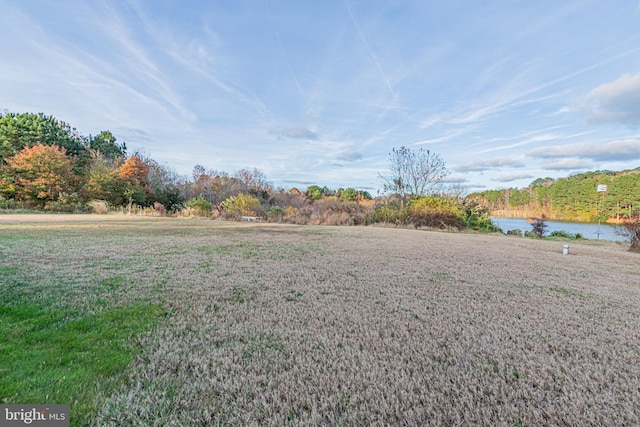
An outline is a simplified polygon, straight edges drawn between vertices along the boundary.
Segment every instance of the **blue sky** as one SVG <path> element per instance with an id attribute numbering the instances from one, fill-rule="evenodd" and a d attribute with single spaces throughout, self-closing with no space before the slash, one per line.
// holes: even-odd
<path id="1" fill-rule="evenodd" d="M 537 177 L 561 177 L 588 170 L 640 167 L 640 1 L 454 1 L 399 0 L 389 1 L 296 1 L 292 0 L 176 1 L 159 0 L 103 1 L 0 1 L 0 110 L 50 113 L 88 135 L 110 129 L 120 140 L 188 176 L 196 164 L 232 173 L 244 167 L 261 169 L 277 186 L 306 188 L 310 184 L 377 190 L 382 187 L 378 174 L 386 172 L 389 153 L 394 147 L 424 148 L 439 153 L 451 171 L 450 181 L 471 191 L 527 185 Z"/>

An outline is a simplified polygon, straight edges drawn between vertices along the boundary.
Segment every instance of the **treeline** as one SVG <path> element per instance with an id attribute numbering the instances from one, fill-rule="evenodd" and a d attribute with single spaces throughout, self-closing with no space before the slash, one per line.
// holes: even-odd
<path id="1" fill-rule="evenodd" d="M 199 164 L 195 166 L 191 177 L 181 176 L 169 166 L 160 164 L 140 151 L 129 154 L 125 143 L 119 143 L 110 131 L 104 131 L 95 136 L 84 136 L 64 122 L 43 114 L 23 114 L 5 113 L 0 118 L 0 207 L 37 209 L 63 212 L 90 211 L 101 205 L 111 209 L 121 207 L 138 211 L 146 208 L 160 212 L 174 213 L 195 206 L 206 211 L 206 205 L 219 212 L 226 209 L 232 211 L 239 202 L 256 201 L 243 207 L 241 213 L 254 216 L 266 215 L 268 208 L 275 206 L 291 206 L 300 207 L 307 202 L 326 198 L 346 202 L 372 199 L 369 193 L 351 188 L 332 190 L 326 187 L 311 186 L 303 193 L 295 189 L 290 191 L 276 190 L 261 171 L 244 169 L 232 174 L 223 171 L 209 170 Z"/>
<path id="2" fill-rule="evenodd" d="M 34 209 L 58 212 L 97 212 L 120 211 L 158 215 L 190 215 L 211 218 L 234 219 L 249 218 L 300 224 L 359 225 L 382 223 L 400 226 L 495 230 L 482 206 L 455 196 L 405 192 L 373 198 L 369 192 L 352 188 L 332 189 L 313 184 L 304 190 L 275 188 L 262 171 L 255 169 L 242 169 L 232 174 L 198 165 L 194 167 L 190 177 L 180 175 L 169 166 L 160 164 L 142 152 L 128 153 L 126 143 L 119 143 L 110 131 L 103 131 L 96 135 L 85 136 L 67 124 L 44 114 L 18 114 L 6 112 L 0 116 L 0 209 Z M 391 155 L 409 155 L 419 158 L 430 153 L 414 152 L 404 147 Z M 445 177 L 444 162 L 439 162 L 439 173 Z M 397 178 L 391 182 L 405 182 L 410 180 Z"/>
<path id="3" fill-rule="evenodd" d="M 180 182 L 179 176 L 169 168 L 159 164 L 141 153 L 128 154 L 126 144 L 117 142 L 111 132 L 105 130 L 97 135 L 84 136 L 64 122 L 43 114 L 26 114 L 5 113 L 0 116 L 0 208 L 32 208 L 56 211 L 91 211 L 90 200 L 100 200 L 112 206 L 151 206 L 158 204 L 171 211 L 179 209 L 183 202 L 178 186 Z"/>
<path id="4" fill-rule="evenodd" d="M 620 171 L 597 171 L 580 174 L 561 179 L 541 178 L 535 180 L 526 188 L 512 188 L 500 190 L 491 190 L 470 194 L 467 199 L 473 200 L 486 208 L 494 215 L 520 217 L 545 216 L 549 219 L 581 221 L 597 221 L 601 211 L 601 221 L 619 222 L 637 215 L 640 211 L 640 167 L 639 169 Z M 607 191 L 603 193 L 596 192 L 598 185 L 607 185 Z"/>

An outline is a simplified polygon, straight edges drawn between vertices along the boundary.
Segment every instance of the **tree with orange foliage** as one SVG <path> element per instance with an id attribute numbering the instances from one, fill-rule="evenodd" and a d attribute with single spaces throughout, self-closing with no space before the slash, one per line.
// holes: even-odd
<path id="1" fill-rule="evenodd" d="M 22 200 L 29 200 L 37 202 L 44 208 L 47 202 L 57 200 L 60 194 L 64 192 L 70 192 L 76 179 L 73 169 L 74 164 L 72 159 L 66 155 L 66 150 L 55 145 L 49 146 L 39 144 L 24 148 L 13 156 L 6 159 L 9 167 L 9 173 L 12 175 L 16 190 L 16 198 Z"/>
<path id="2" fill-rule="evenodd" d="M 131 155 L 121 166 L 119 172 L 119 176 L 127 180 L 134 186 L 144 188 L 148 184 L 149 168 L 147 164 L 139 157 L 135 155 Z"/>
<path id="3" fill-rule="evenodd" d="M 144 206 L 148 205 L 148 197 L 150 192 L 149 183 L 149 167 L 145 161 L 140 157 L 136 155 L 132 155 L 123 163 L 119 170 L 118 176 L 128 182 L 131 186 L 125 192 L 125 197 L 128 201 L 129 209 L 130 212 L 133 204 Z"/>

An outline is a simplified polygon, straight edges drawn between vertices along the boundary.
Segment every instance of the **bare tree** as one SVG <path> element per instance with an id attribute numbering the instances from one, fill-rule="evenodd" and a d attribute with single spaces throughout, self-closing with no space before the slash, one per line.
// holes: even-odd
<path id="1" fill-rule="evenodd" d="M 199 164 L 198 164 L 194 166 L 192 173 L 193 180 L 196 184 L 199 181 L 202 176 L 206 175 L 206 171 L 205 167 Z"/>
<path id="2" fill-rule="evenodd" d="M 634 252 L 640 252 L 640 215 L 636 215 L 627 219 L 627 220 L 623 222 L 621 226 L 616 229 L 616 234 L 629 240 L 630 244 L 629 251 Z"/>
<path id="3" fill-rule="evenodd" d="M 393 149 L 389 159 L 389 170 L 390 174 L 387 176 L 379 175 L 384 183 L 384 191 L 397 194 L 404 200 L 409 196 L 414 196 L 421 197 L 437 192 L 444 179 L 450 174 L 446 167 L 445 161 L 437 154 L 423 148 L 413 149 L 403 146 L 398 149 Z"/>
<path id="4" fill-rule="evenodd" d="M 246 169 L 242 169 L 236 172 L 235 177 L 241 181 L 250 191 L 252 190 L 258 192 L 268 191 L 272 189 L 272 185 L 267 179 L 265 174 L 261 171 L 256 168 L 252 170 Z"/>

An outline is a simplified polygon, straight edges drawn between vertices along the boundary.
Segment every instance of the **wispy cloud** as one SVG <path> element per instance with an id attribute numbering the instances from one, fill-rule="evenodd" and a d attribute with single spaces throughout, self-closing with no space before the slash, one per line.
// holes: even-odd
<path id="1" fill-rule="evenodd" d="M 282 182 L 287 184 L 300 185 L 307 186 L 307 187 L 318 183 L 314 182 L 316 181 L 310 181 L 291 179 L 286 179 L 288 180 L 283 180 Z"/>
<path id="2" fill-rule="evenodd" d="M 625 139 L 602 144 L 592 143 L 586 143 L 567 145 L 541 147 L 529 151 L 526 155 L 536 158 L 548 159 L 569 157 L 573 157 L 581 159 L 589 159 L 595 161 L 626 161 L 636 159 L 640 159 L 640 140 L 636 139 Z"/>
<path id="3" fill-rule="evenodd" d="M 152 18 L 148 10 L 141 6 L 136 0 L 126 0 L 139 21 L 144 32 L 154 41 L 156 49 L 184 68 L 187 72 L 192 74 L 202 81 L 203 85 L 202 89 L 209 91 L 212 87 L 219 91 L 216 99 L 220 98 L 220 102 L 232 98 L 235 104 L 239 102 L 249 107 L 250 111 L 260 117 L 271 117 L 271 113 L 263 101 L 250 90 L 239 84 L 226 74 L 224 70 L 227 65 L 229 53 L 224 50 L 224 45 L 219 36 L 208 24 L 204 23 L 183 33 L 172 31 L 171 18 L 164 21 Z"/>
<path id="4" fill-rule="evenodd" d="M 525 166 L 525 163 L 520 160 L 504 157 L 488 160 L 462 164 L 453 168 L 457 172 L 483 172 L 492 169 L 507 167 L 517 168 Z"/>
<path id="5" fill-rule="evenodd" d="M 412 144 L 415 145 L 421 145 L 434 144 L 446 142 L 468 133 L 474 128 L 472 127 L 466 127 L 468 128 L 463 128 L 446 131 L 444 135 L 434 138 L 422 140 Z"/>
<path id="6" fill-rule="evenodd" d="M 530 179 L 534 178 L 534 176 L 527 173 L 514 173 L 512 174 L 503 174 L 492 180 L 494 181 L 501 182 L 503 183 L 526 179 Z"/>
<path id="7" fill-rule="evenodd" d="M 477 102 L 475 107 L 469 108 L 450 120 L 454 124 L 463 124 L 476 122 L 484 119 L 485 117 L 499 113 L 519 105 L 557 98 L 558 94 L 546 95 L 540 98 L 529 99 L 530 96 L 560 84 L 596 69 L 638 52 L 640 48 L 635 48 L 616 54 L 610 56 L 604 59 L 591 64 L 548 81 L 536 84 L 526 84 L 523 76 L 528 74 L 528 69 L 519 76 L 514 77 L 510 83 L 503 86 L 507 89 L 500 92 L 491 94 L 486 100 L 481 100 Z"/>
<path id="8" fill-rule="evenodd" d="M 116 127 L 113 131 L 124 138 L 124 142 L 135 143 L 144 142 L 148 142 L 152 139 L 150 134 L 146 130 L 142 129 L 126 127 Z"/>
<path id="9" fill-rule="evenodd" d="M 545 170 L 565 171 L 580 170 L 586 170 L 596 167 L 592 162 L 582 159 L 566 158 L 557 160 L 543 162 L 541 167 Z"/>
<path id="10" fill-rule="evenodd" d="M 438 115 L 433 115 L 428 117 L 419 123 L 419 127 L 425 129 L 425 128 L 429 128 L 433 126 L 438 123 L 442 123 L 443 119 L 441 115 L 437 114 Z"/>
<path id="11" fill-rule="evenodd" d="M 464 113 L 464 115 L 452 118 L 449 123 L 456 124 L 467 124 L 476 122 L 481 120 L 487 116 L 494 114 L 505 109 L 508 104 L 514 100 L 512 99 L 506 99 L 486 104 L 477 108 L 477 109 Z"/>
<path id="12" fill-rule="evenodd" d="M 144 85 L 139 86 L 134 81 L 135 70 L 141 67 L 145 69 L 144 75 L 155 72 L 155 67 L 135 47 L 125 51 L 125 58 L 133 58 L 131 64 L 127 61 L 118 62 L 112 55 L 121 50 L 113 45 L 112 33 L 116 31 L 107 24 L 91 26 L 94 38 L 110 48 L 100 56 L 92 50 L 73 42 L 60 40 L 60 34 L 54 33 L 32 21 L 28 16 L 22 16 L 19 28 L 13 29 L 23 36 L 14 38 L 24 45 L 25 55 L 21 57 L 14 57 L 14 67 L 20 67 L 22 73 L 31 80 L 30 87 L 35 88 L 43 82 L 49 82 L 24 101 L 34 104 L 36 111 L 67 113 L 62 119 L 72 122 L 94 125 L 82 131 L 94 131 L 115 124 L 136 127 L 140 117 L 147 114 L 155 116 L 157 121 L 173 124 L 176 117 L 192 117 L 179 101 L 173 99 L 172 91 L 160 94 L 168 86 L 165 81 L 158 90 L 150 90 Z M 81 23 L 75 23 L 80 31 L 88 30 Z M 84 13 L 99 15 L 92 8 Z M 112 18 L 107 14 L 107 21 Z M 17 11 L 15 17 L 20 17 Z M 119 35 L 120 40 L 125 36 Z"/>
<path id="13" fill-rule="evenodd" d="M 338 154 L 336 158 L 336 159 L 348 162 L 352 162 L 360 160 L 364 157 L 362 153 L 355 151 L 344 151 L 339 153 Z"/>
<path id="14" fill-rule="evenodd" d="M 286 126 L 276 127 L 269 130 L 269 134 L 282 138 L 310 140 L 318 140 L 318 134 L 306 127 L 301 125 L 295 125 L 293 126 Z"/>
<path id="15" fill-rule="evenodd" d="M 527 139 L 533 136 L 548 133 L 551 131 L 557 130 L 566 127 L 561 125 L 556 125 L 552 126 L 546 127 L 539 129 L 529 130 L 524 132 L 518 133 L 514 135 L 503 136 L 499 136 L 487 138 L 483 138 L 482 142 L 473 145 L 484 145 L 491 144 L 499 142 L 512 141 Z"/>
<path id="16" fill-rule="evenodd" d="M 196 118 L 195 113 L 185 106 L 181 97 L 173 88 L 170 80 L 159 68 L 132 32 L 131 27 L 125 24 L 122 17 L 116 9 L 105 4 L 105 8 L 100 11 L 101 15 L 100 19 L 96 19 L 96 26 L 115 42 L 122 55 L 126 53 L 128 66 L 134 69 L 141 77 L 145 77 L 147 90 L 150 96 L 159 96 L 162 101 L 170 106 L 184 118 L 191 120 Z"/>
<path id="17" fill-rule="evenodd" d="M 444 179 L 443 182 L 449 184 L 461 184 L 469 182 L 467 177 L 461 176 L 453 176 L 453 175 Z"/>
<path id="18" fill-rule="evenodd" d="M 529 145 L 533 143 L 537 143 L 555 140 L 561 138 L 561 134 L 549 134 L 537 135 L 515 143 L 494 147 L 479 151 L 478 153 L 486 153 L 498 151 Z"/>

